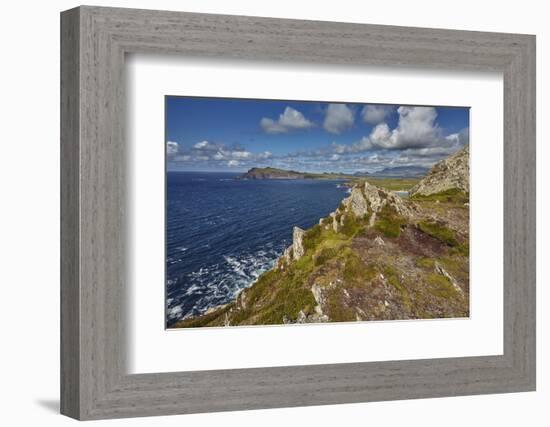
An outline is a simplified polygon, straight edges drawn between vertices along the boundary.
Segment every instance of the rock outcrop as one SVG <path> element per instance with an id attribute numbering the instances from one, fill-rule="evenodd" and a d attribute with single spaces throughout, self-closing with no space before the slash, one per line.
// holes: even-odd
<path id="1" fill-rule="evenodd" d="M 346 200 L 344 203 L 348 205 L 351 210 L 356 216 L 361 217 L 368 214 L 368 204 L 366 199 L 361 188 L 359 187 L 354 187 L 351 192 L 350 196 Z"/>
<path id="2" fill-rule="evenodd" d="M 364 184 L 360 184 L 353 187 L 352 191 L 349 197 L 343 200 L 343 204 L 349 211 L 359 218 L 369 217 L 369 226 L 373 226 L 380 211 L 386 206 L 393 208 L 398 214 L 410 220 L 414 215 L 414 205 L 407 203 L 393 192 L 382 189 L 365 181 Z"/>
<path id="3" fill-rule="evenodd" d="M 435 164 L 426 177 L 424 178 L 415 186 L 409 191 L 410 197 L 419 196 L 427 196 L 453 189 L 459 190 L 465 193 L 469 193 L 469 147 L 468 145 L 463 148 L 451 156 Z"/>
<path id="4" fill-rule="evenodd" d="M 303 237 L 304 239 L 305 231 L 300 228 L 295 226 L 293 229 L 293 243 L 292 245 L 293 259 L 296 260 L 300 259 L 304 254 Z"/>

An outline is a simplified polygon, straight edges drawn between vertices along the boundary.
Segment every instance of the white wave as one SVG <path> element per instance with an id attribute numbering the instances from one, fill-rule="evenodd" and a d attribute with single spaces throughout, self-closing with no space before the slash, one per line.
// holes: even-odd
<path id="1" fill-rule="evenodd" d="M 171 319 L 179 317 L 183 311 L 181 307 L 181 306 L 177 305 L 179 306 L 175 306 L 167 310 L 167 313 L 169 317 Z"/>

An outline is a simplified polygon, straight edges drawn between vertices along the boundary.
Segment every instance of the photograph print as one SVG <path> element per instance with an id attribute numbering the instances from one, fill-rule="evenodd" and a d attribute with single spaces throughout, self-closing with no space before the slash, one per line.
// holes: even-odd
<path id="1" fill-rule="evenodd" d="M 166 201 L 166 284 L 166 328 L 222 327 L 453 318 L 469 318 L 469 114 L 469 107 L 371 104 L 333 102 L 165 96 Z"/>

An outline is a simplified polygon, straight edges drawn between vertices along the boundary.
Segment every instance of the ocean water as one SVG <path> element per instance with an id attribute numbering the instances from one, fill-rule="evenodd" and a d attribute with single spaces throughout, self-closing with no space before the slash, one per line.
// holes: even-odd
<path id="1" fill-rule="evenodd" d="M 242 288 L 250 286 L 260 274 L 271 268 L 287 246 L 292 243 L 292 226 L 308 228 L 318 223 L 319 219 L 334 211 L 346 194 L 346 190 L 341 181 L 309 180 L 239 180 L 235 178 L 240 174 L 222 173 L 167 172 L 166 286 L 167 306 L 166 315 L 167 326 L 187 316 L 203 313 L 209 308 L 230 302 Z"/>

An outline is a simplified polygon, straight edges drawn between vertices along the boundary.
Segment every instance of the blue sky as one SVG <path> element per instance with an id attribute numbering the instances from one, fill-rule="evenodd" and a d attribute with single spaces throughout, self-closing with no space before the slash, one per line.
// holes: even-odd
<path id="1" fill-rule="evenodd" d="M 388 167 L 405 166 L 418 166 L 429 167 L 439 160 L 453 153 L 469 142 L 469 109 L 465 107 L 437 107 L 290 101 L 184 97 L 167 96 L 166 101 L 166 127 L 167 163 L 169 170 L 195 171 L 245 171 L 252 167 L 269 166 L 308 172 L 376 172 Z"/>

